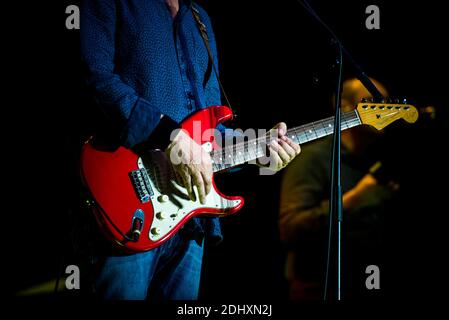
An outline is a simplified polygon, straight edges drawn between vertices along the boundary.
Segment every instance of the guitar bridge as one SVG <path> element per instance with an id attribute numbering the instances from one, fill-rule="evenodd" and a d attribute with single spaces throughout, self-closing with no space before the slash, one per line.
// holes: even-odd
<path id="1" fill-rule="evenodd" d="M 145 168 L 141 168 L 141 169 L 133 171 L 129 173 L 130 178 L 139 199 L 142 203 L 146 203 L 150 201 L 150 199 L 154 194 L 153 190 L 151 186 L 149 177 L 147 172 Z"/>

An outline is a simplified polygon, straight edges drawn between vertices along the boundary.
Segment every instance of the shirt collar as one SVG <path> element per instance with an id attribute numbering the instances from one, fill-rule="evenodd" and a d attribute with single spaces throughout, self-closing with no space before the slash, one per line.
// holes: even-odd
<path id="1" fill-rule="evenodd" d="M 188 5 L 186 6 L 191 7 L 193 3 L 193 1 L 191 0 L 179 0 L 179 2 L 180 6 L 184 5 Z M 166 3 L 166 0 L 158 0 L 161 2 Z"/>

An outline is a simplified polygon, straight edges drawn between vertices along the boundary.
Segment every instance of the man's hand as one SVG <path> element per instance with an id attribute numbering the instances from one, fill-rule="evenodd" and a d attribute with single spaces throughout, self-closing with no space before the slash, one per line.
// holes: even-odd
<path id="1" fill-rule="evenodd" d="M 276 172 L 280 170 L 289 164 L 296 156 L 300 154 L 301 150 L 300 146 L 287 137 L 287 127 L 285 123 L 281 122 L 271 129 L 271 137 L 275 137 L 268 146 L 269 152 L 269 158 L 260 159 L 259 158 L 257 162 L 259 166 L 265 167 L 271 170 Z"/>
<path id="2" fill-rule="evenodd" d="M 377 181 L 372 174 L 366 174 L 357 184 L 357 185 L 345 193 L 344 193 L 342 197 L 343 205 L 343 210 L 350 210 L 358 205 L 359 201 L 363 196 L 367 192 L 374 186 L 377 185 Z"/>
<path id="3" fill-rule="evenodd" d="M 371 196 L 371 198 L 376 197 L 378 201 L 382 201 L 388 199 L 393 193 L 399 189 L 399 185 L 397 183 L 391 182 L 382 189 L 386 192 L 380 192 L 375 190 L 381 188 L 376 179 L 372 174 L 366 174 L 357 184 L 357 185 L 342 195 L 343 207 L 344 210 L 350 210 L 355 208 L 362 203 L 366 204 L 367 197 Z"/>
<path id="4" fill-rule="evenodd" d="M 178 184 L 185 187 L 192 201 L 196 200 L 193 186 L 197 187 L 199 199 L 201 204 L 205 204 L 207 194 L 210 192 L 212 185 L 212 161 L 209 153 L 204 150 L 201 146 L 191 139 L 189 135 L 184 130 L 180 130 L 168 147 L 166 151 L 172 163 L 176 176 Z"/>

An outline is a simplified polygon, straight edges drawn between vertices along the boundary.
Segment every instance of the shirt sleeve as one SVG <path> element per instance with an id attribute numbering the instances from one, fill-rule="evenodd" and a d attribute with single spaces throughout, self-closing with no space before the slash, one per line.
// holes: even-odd
<path id="1" fill-rule="evenodd" d="M 94 97 L 112 124 L 117 129 L 121 144 L 129 148 L 146 140 L 157 125 L 161 117 L 161 113 L 155 105 L 139 96 L 134 89 L 125 83 L 118 74 L 114 72 L 116 17 L 115 0 L 86 0 L 82 2 L 81 13 L 81 27 L 80 31 L 81 41 L 81 57 L 86 68 L 87 84 L 93 91 Z"/>
<path id="2" fill-rule="evenodd" d="M 308 152 L 306 147 L 302 154 L 296 158 L 285 171 L 282 182 L 281 191 L 280 214 L 280 232 L 282 241 L 288 246 L 294 246 L 300 241 L 301 236 L 305 236 L 309 233 L 313 233 L 327 225 L 327 219 L 329 208 L 329 202 L 326 189 L 327 183 L 325 173 L 318 162 L 314 152 Z"/>

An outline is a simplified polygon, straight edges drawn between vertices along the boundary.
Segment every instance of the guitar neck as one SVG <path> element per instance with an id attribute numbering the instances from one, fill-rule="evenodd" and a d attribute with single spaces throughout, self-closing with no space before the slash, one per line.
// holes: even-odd
<path id="1" fill-rule="evenodd" d="M 234 144 L 212 152 L 211 154 L 213 165 L 213 171 L 216 172 L 228 169 L 257 159 L 265 155 L 266 146 L 270 141 L 271 137 L 268 134 L 267 136 Z M 286 135 L 296 143 L 303 144 L 333 134 L 334 130 L 334 117 L 330 117 L 325 119 L 289 129 Z M 362 124 L 361 120 L 356 110 L 341 114 L 341 130 L 345 130 Z"/>

